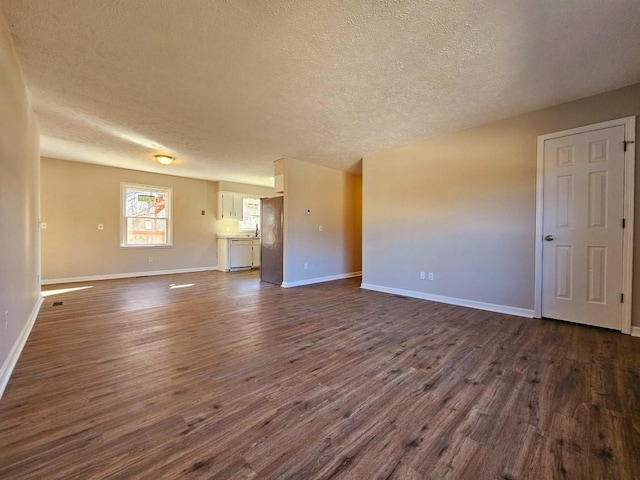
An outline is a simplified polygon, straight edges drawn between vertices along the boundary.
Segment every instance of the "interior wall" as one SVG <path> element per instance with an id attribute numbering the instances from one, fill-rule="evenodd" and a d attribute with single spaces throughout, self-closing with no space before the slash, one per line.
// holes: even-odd
<path id="1" fill-rule="evenodd" d="M 41 158 L 41 179 L 42 221 L 47 223 L 47 229 L 42 231 L 42 281 L 182 269 L 213 268 L 217 265 L 216 246 L 216 213 L 218 184 L 214 182 L 47 158 Z M 126 248 L 120 247 L 120 182 L 126 182 L 173 188 L 173 247 L 146 247 Z M 104 230 L 98 230 L 98 223 L 104 224 Z"/>
<path id="2" fill-rule="evenodd" d="M 3 16 L 0 11 L 0 257 L 0 397 L 3 391 L 21 348 L 20 344 L 25 341 L 40 304 L 39 265 L 39 236 L 38 223 L 39 201 L 39 137 L 36 120 L 30 106 L 18 60 L 15 54 L 11 37 Z"/>
<path id="3" fill-rule="evenodd" d="M 360 273 L 362 267 L 361 252 L 361 177 L 345 172 L 293 159 L 279 159 L 277 168 L 282 168 L 284 173 L 284 285 L 324 278 Z"/>
<path id="4" fill-rule="evenodd" d="M 549 133 L 633 115 L 640 114 L 640 84 L 584 99 L 365 157 L 363 163 L 363 283 L 397 289 L 532 310 L 534 306 L 534 239 L 535 235 L 537 136 Z M 640 168 L 636 168 L 634 267 L 633 324 L 640 327 Z M 420 280 L 419 271 L 434 272 L 434 281 Z"/>
<path id="5" fill-rule="evenodd" d="M 262 197 L 271 197 L 275 195 L 274 189 L 270 187 L 265 187 L 253 185 L 231 182 L 220 181 L 218 184 L 218 190 L 221 191 L 238 193 L 250 195 L 254 195 L 259 198 Z"/>

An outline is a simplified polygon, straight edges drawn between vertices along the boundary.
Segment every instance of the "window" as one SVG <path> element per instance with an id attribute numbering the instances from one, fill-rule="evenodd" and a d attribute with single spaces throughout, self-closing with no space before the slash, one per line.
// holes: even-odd
<path id="1" fill-rule="evenodd" d="M 121 183 L 121 247 L 172 246 L 171 226 L 172 189 L 167 187 L 158 187 Z"/>
<path id="2" fill-rule="evenodd" d="M 242 219 L 240 222 L 240 230 L 256 230 L 256 228 L 260 223 L 260 199 L 255 198 L 243 197 L 242 214 Z"/>

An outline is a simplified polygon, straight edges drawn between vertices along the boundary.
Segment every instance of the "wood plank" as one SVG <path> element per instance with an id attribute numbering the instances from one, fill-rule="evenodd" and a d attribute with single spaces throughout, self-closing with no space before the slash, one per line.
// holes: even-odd
<path id="1" fill-rule="evenodd" d="M 256 272 L 205 272 L 52 286 L 47 289 L 90 287 L 48 296 L 0 404 L 0 478 L 84 478 L 375 479 L 473 479 L 610 478 L 633 479 L 640 466 L 640 339 L 594 328 L 560 322 L 533 320 L 362 290 L 358 278 L 288 289 L 260 283 Z"/>

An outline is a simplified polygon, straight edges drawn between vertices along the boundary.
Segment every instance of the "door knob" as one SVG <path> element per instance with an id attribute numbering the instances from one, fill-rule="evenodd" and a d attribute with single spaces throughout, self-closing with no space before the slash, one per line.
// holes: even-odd
<path id="1" fill-rule="evenodd" d="M 553 235 L 546 235 L 544 238 L 545 241 L 553 241 L 554 239 Z"/>

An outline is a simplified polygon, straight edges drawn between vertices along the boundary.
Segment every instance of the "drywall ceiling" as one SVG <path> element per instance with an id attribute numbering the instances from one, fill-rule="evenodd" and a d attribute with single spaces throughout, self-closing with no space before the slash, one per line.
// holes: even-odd
<path id="1" fill-rule="evenodd" d="M 291 157 L 346 170 L 357 170 L 359 159 L 370 153 L 640 82 L 640 2 L 636 0 L 325 0 L 218 0 L 0 0 L 0 5 L 11 31 L 40 124 L 42 152 L 45 156 L 209 179 L 272 185 L 274 159 Z M 179 160 L 170 167 L 161 167 L 152 160 L 155 153 L 169 153 Z"/>

